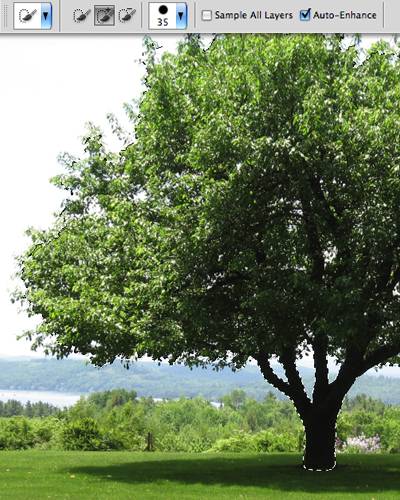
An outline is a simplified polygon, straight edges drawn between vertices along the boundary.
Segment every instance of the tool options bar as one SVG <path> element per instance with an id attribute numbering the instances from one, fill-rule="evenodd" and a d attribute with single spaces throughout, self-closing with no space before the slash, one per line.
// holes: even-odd
<path id="1" fill-rule="evenodd" d="M 188 33 L 362 33 L 388 34 L 400 32 L 400 2 L 396 0 L 273 0 L 266 2 L 262 0 L 204 0 L 180 2 L 163 2 L 120 0 L 109 0 L 113 3 L 101 3 L 105 0 L 52 0 L 48 2 L 13 2 L 9 0 L 0 0 L 0 33 L 149 33 L 153 32 Z"/>

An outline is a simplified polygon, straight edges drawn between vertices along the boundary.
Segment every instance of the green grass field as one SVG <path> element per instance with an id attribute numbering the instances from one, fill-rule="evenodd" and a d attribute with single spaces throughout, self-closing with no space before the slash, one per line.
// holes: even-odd
<path id="1" fill-rule="evenodd" d="M 186 454 L 109 452 L 1 451 L 0 456 L 0 499 L 45 499 L 49 498 L 70 499 L 180 499 L 284 499 L 288 498 L 307 499 L 311 498 L 332 499 L 346 498 L 373 499 L 400 499 L 400 455 L 339 455 L 339 467 L 330 473 L 306 472 L 298 466 L 301 456 L 294 454 L 271 454 L 267 455 L 235 454 L 212 454 L 192 455 Z"/>

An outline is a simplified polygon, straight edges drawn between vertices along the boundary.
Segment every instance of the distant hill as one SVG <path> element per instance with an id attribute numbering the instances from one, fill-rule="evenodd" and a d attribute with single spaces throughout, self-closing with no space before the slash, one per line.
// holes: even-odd
<path id="1" fill-rule="evenodd" d="M 180 365 L 172 366 L 150 362 L 136 362 L 127 371 L 119 362 L 100 368 L 89 365 L 84 361 L 71 359 L 60 360 L 52 359 L 0 359 L 0 390 L 33 390 L 86 393 L 117 388 L 135 389 L 139 396 L 150 396 L 160 398 L 193 397 L 201 395 L 210 400 L 216 400 L 236 388 L 244 389 L 248 395 L 260 400 L 270 391 L 282 397 L 277 391 L 264 380 L 256 366 L 249 365 L 243 369 L 236 372 L 226 369 L 216 372 L 211 369 L 189 368 Z M 400 380 L 388 377 L 363 375 L 350 391 L 351 396 L 362 393 L 390 404 L 400 404 Z M 313 380 L 313 370 L 309 368 L 300 368 L 300 373 L 310 394 L 312 390 Z M 277 373 L 283 375 L 280 367 L 276 366 Z"/>

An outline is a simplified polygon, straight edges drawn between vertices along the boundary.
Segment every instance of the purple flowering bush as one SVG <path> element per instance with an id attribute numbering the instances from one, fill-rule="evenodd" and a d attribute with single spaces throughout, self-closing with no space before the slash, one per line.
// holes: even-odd
<path id="1" fill-rule="evenodd" d="M 381 441 L 378 435 L 370 437 L 366 437 L 363 433 L 361 435 L 353 437 L 348 437 L 346 441 L 339 443 L 338 451 L 342 451 L 346 453 L 376 453 L 381 451 Z"/>

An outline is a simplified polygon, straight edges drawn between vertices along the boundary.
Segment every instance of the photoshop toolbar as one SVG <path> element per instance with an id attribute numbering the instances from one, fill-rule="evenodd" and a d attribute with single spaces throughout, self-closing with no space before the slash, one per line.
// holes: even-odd
<path id="1" fill-rule="evenodd" d="M 354 0 L 350 2 L 342 0 L 337 2 L 321 1 L 302 2 L 291 0 L 283 2 L 275 0 L 267 3 L 259 0 L 243 1 L 238 0 L 232 1 L 224 0 L 217 3 L 211 0 L 178 2 L 130 2 L 130 0 L 116 0 L 110 4 L 92 2 L 87 0 L 53 0 L 49 2 L 13 2 L 5 0 L 1 4 L 1 18 L 0 33 L 146 33 L 150 32 L 195 33 L 283 33 L 287 32 L 300 33 L 314 32 L 319 33 L 393 33 L 399 30 L 400 20 L 400 4 L 395 0 Z"/>

